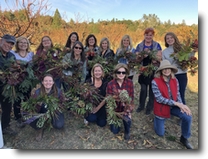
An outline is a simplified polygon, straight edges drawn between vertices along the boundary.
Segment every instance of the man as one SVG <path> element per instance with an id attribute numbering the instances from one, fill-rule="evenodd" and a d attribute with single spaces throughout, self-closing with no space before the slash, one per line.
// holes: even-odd
<path id="1" fill-rule="evenodd" d="M 16 42 L 16 40 L 14 36 L 7 34 L 5 34 L 0 40 L 0 70 L 4 70 L 10 67 L 11 63 L 15 61 L 15 57 L 10 51 Z M 6 98 L 2 95 L 4 84 L 1 80 L 0 83 L 0 103 L 2 111 L 1 117 L 1 121 L 3 134 L 5 134 L 16 135 L 17 133 L 13 130 L 11 129 L 9 125 L 10 121 L 10 116 L 12 108 L 12 103 L 8 101 L 10 100 L 8 98 L 4 99 Z"/>

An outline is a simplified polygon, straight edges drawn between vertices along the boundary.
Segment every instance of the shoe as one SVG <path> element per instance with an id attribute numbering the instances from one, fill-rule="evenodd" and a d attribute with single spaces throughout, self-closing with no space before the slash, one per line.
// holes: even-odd
<path id="1" fill-rule="evenodd" d="M 9 127 L 4 128 L 3 130 L 3 134 L 6 134 L 14 136 L 17 135 L 17 132 L 12 129 L 8 126 Z"/>
<path id="2" fill-rule="evenodd" d="M 150 112 L 150 110 L 146 110 L 145 114 L 148 115 L 150 115 L 151 110 Z"/>
<path id="3" fill-rule="evenodd" d="M 129 140 L 130 138 L 130 134 L 128 133 L 124 133 L 124 138 L 125 140 Z"/>
<path id="4" fill-rule="evenodd" d="M 26 126 L 26 125 L 22 120 L 20 117 L 17 121 L 17 125 L 16 123 L 17 127 L 22 128 Z"/>
<path id="5" fill-rule="evenodd" d="M 84 120 L 84 124 L 87 125 L 88 125 L 89 122 L 85 119 Z"/>
<path id="6" fill-rule="evenodd" d="M 145 108 L 138 107 L 136 111 L 137 112 L 139 113 L 140 112 Z"/>
<path id="7" fill-rule="evenodd" d="M 180 142 L 188 149 L 193 149 L 192 145 L 191 145 L 187 139 L 182 136 L 181 135 Z"/>

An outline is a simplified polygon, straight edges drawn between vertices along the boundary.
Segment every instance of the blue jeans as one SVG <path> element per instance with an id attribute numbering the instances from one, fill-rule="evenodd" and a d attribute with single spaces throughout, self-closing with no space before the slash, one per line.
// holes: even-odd
<path id="1" fill-rule="evenodd" d="M 105 126 L 107 122 L 106 119 L 98 119 L 96 114 L 90 113 L 85 119 L 89 122 L 96 122 L 98 126 L 103 127 Z"/>
<path id="2" fill-rule="evenodd" d="M 123 120 L 124 128 L 124 132 L 126 133 L 130 133 L 131 121 L 131 120 L 128 116 L 124 116 L 129 120 L 127 121 Z M 113 134 L 118 134 L 120 130 L 120 127 L 117 127 L 113 124 L 111 124 L 110 127 L 111 132 L 115 133 Z"/>
<path id="3" fill-rule="evenodd" d="M 188 138 L 189 138 L 191 134 L 191 130 L 192 116 L 188 116 L 186 113 L 182 113 L 178 107 L 174 106 L 171 109 L 171 115 L 176 116 L 180 118 L 182 122 L 181 125 L 181 132 L 183 137 L 187 139 Z M 164 136 L 165 130 L 164 126 L 165 122 L 166 119 L 160 119 L 157 117 L 155 117 L 154 120 L 154 129 L 157 135 L 162 136 Z"/>

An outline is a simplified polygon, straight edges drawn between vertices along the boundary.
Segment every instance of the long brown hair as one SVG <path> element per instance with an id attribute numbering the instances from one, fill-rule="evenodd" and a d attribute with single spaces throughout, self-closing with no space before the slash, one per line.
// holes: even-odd
<path id="1" fill-rule="evenodd" d="M 48 36 L 43 36 L 41 39 L 41 41 L 39 45 L 36 50 L 37 51 L 41 50 L 42 52 L 43 48 L 44 48 L 42 42 L 43 44 L 43 38 L 47 37 L 47 39 L 48 37 L 51 42 L 51 49 L 53 47 L 53 43 L 50 37 Z"/>
<path id="2" fill-rule="evenodd" d="M 171 36 L 174 38 L 175 42 L 173 45 L 174 53 L 176 53 L 180 51 L 181 49 L 181 45 L 177 36 L 172 32 L 168 32 L 168 34 L 167 32 L 164 38 L 166 48 L 167 47 L 169 47 L 169 45 L 166 41 L 166 36 L 170 35 Z"/>

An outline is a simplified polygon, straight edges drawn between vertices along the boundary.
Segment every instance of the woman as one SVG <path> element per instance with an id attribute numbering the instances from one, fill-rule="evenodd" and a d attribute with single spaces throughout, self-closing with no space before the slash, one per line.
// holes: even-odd
<path id="1" fill-rule="evenodd" d="M 92 76 L 90 81 L 89 81 L 92 85 L 92 86 L 96 87 L 99 91 L 99 95 L 104 98 L 106 96 L 106 92 L 107 82 L 104 78 L 104 70 L 101 64 L 95 64 L 92 69 L 91 72 L 91 76 Z M 93 110 L 85 119 L 85 123 L 88 122 L 96 122 L 98 126 L 103 127 L 105 126 L 107 122 L 106 119 L 107 119 L 106 114 L 105 101 L 101 101 L 99 105 L 95 106 Z"/>
<path id="2" fill-rule="evenodd" d="M 164 37 L 166 49 L 164 49 L 162 53 L 162 57 L 163 61 L 165 59 L 170 61 L 170 63 L 178 68 L 178 71 L 175 76 L 178 80 L 179 84 L 180 92 L 183 104 L 186 104 L 185 97 L 185 92 L 187 85 L 188 81 L 187 74 L 187 70 L 182 70 L 175 59 L 169 55 L 173 54 L 171 53 L 176 53 L 180 51 L 181 49 L 181 45 L 176 35 L 172 32 L 167 32 L 169 33 L 166 33 L 165 37 Z M 196 54 L 194 53 L 198 51 L 198 48 L 194 48 L 192 53 L 190 53 L 190 56 L 194 56 Z"/>
<path id="3" fill-rule="evenodd" d="M 32 98 L 37 98 L 40 96 L 46 95 L 48 96 L 52 96 L 59 99 L 60 100 L 59 102 L 60 104 L 64 102 L 64 96 L 61 90 L 56 87 L 56 85 L 54 85 L 54 80 L 52 76 L 53 75 L 47 74 L 43 76 L 43 79 L 41 83 L 41 87 L 37 89 L 33 95 L 32 94 Z M 61 112 L 57 111 L 56 114 L 58 116 L 53 116 L 52 119 L 52 124 L 54 128 L 59 129 L 63 128 L 64 124 L 64 114 Z M 39 118 L 30 123 L 30 126 L 39 131 L 38 132 L 36 139 L 38 141 L 40 141 L 42 139 L 43 133 L 43 128 L 39 128 L 37 125 Z M 38 104 L 37 109 L 37 113 L 46 113 L 47 111 L 47 107 L 51 107 L 49 106 L 51 105 L 47 106 L 43 101 L 41 105 Z"/>
<path id="4" fill-rule="evenodd" d="M 108 38 L 105 37 L 101 39 L 99 47 L 100 49 L 101 57 L 105 58 L 106 60 L 110 58 L 110 59 L 114 58 L 114 52 L 110 47 L 110 40 L 109 42 Z"/>
<path id="5" fill-rule="evenodd" d="M 54 46 L 50 37 L 48 36 L 43 36 L 41 40 L 41 42 L 38 47 L 37 46 L 35 57 L 34 55 L 34 63 L 36 63 L 35 60 L 39 61 L 38 65 L 35 71 L 38 78 L 41 79 L 42 79 L 42 75 L 49 69 L 52 69 L 50 68 L 46 68 L 50 66 L 50 61 L 46 60 L 48 59 L 48 51 L 50 51 L 50 55 L 52 56 L 53 62 L 55 61 L 57 61 L 58 63 L 60 56 L 59 58 L 59 54 L 61 50 L 55 49 L 53 49 Z M 55 83 L 60 90 L 61 87 L 61 79 L 60 74 L 59 74 L 56 72 L 50 72 L 53 76 L 55 80 Z M 49 66 L 47 66 L 48 64 Z"/>
<path id="6" fill-rule="evenodd" d="M 159 62 L 161 61 L 162 55 L 162 49 L 159 43 L 153 40 L 153 39 L 155 32 L 153 28 L 146 28 L 144 32 L 144 40 L 136 46 L 136 53 L 138 57 L 138 58 L 142 58 L 141 61 L 142 66 L 146 66 L 150 64 L 152 64 L 158 66 L 159 66 Z M 146 100 L 147 96 L 148 86 L 149 88 L 149 99 L 146 108 L 146 115 L 149 115 L 151 112 L 153 108 L 153 104 L 154 96 L 152 92 L 151 86 L 151 82 L 154 77 L 154 70 L 153 73 L 151 75 L 147 76 L 145 76 L 142 72 L 139 76 L 138 81 L 140 85 L 141 88 L 139 100 L 139 107 L 137 108 L 137 112 L 141 112 L 145 107 Z M 155 58 L 152 58 L 152 55 L 150 55 L 147 53 L 151 51 L 156 51 L 155 54 Z M 140 52 L 144 51 L 148 54 L 145 54 L 142 56 Z"/>
<path id="7" fill-rule="evenodd" d="M 65 47 L 65 52 L 70 52 L 72 48 L 73 47 L 75 42 L 78 41 L 79 41 L 79 37 L 77 32 L 72 32 L 68 37 Z"/>
<path id="8" fill-rule="evenodd" d="M 129 72 L 128 66 L 126 64 L 120 63 L 116 65 L 114 71 L 114 79 L 109 82 L 107 86 L 106 93 L 108 95 L 118 95 L 119 92 L 123 90 L 125 90 L 127 91 L 129 96 L 131 99 L 131 104 L 135 103 L 134 102 L 134 89 L 133 82 L 132 80 L 128 78 Z M 133 109 L 132 107 L 131 110 L 124 110 L 124 107 L 120 101 L 116 101 L 117 108 L 114 110 L 117 112 L 123 112 L 124 114 L 124 118 L 129 120 L 123 120 L 124 128 L 124 139 L 126 140 L 130 139 L 130 135 L 131 119 L 131 112 Z M 110 125 L 110 130 L 115 134 L 116 134 L 120 131 L 120 127 L 117 127 L 113 124 Z M 127 112 L 124 112 L 125 111 Z"/>
<path id="9" fill-rule="evenodd" d="M 78 75 L 78 80 L 83 83 L 84 83 L 86 79 L 87 69 L 86 58 L 85 56 L 83 44 L 79 41 L 76 41 L 74 44 L 74 45 L 71 52 L 66 54 L 63 59 L 63 65 L 72 65 L 71 67 L 67 67 L 67 68 L 63 70 L 63 73 L 67 76 L 71 76 L 79 74 Z"/>
<path id="10" fill-rule="evenodd" d="M 154 100 L 154 116 L 155 114 L 154 123 L 154 129 L 157 135 L 162 136 L 164 136 L 165 130 L 164 126 L 165 122 L 165 119 L 170 118 L 170 115 L 176 116 L 180 118 L 182 122 L 181 126 L 181 130 L 182 134 L 180 140 L 181 143 L 188 149 L 192 149 L 192 147 L 188 141 L 189 136 L 190 138 L 191 132 L 191 124 L 192 120 L 191 111 L 188 106 L 183 104 L 180 96 L 178 80 L 176 79 L 174 75 L 178 70 L 175 66 L 170 64 L 169 60 L 165 60 L 161 61 L 160 66 L 155 73 L 155 77 L 152 81 L 152 90 L 154 94 L 155 99 Z"/>
<path id="11" fill-rule="evenodd" d="M 133 54 L 135 53 L 135 49 L 133 48 L 133 44 L 130 36 L 128 35 L 124 35 L 121 40 L 120 45 L 116 52 L 115 59 L 119 58 L 117 57 L 119 56 L 126 53 L 129 54 L 131 54 L 129 53 Z M 126 57 L 122 57 L 118 59 L 118 63 L 123 63 L 128 65 L 128 59 Z M 129 79 L 131 79 L 132 80 L 135 73 L 131 68 L 130 70 Z"/>
<path id="12" fill-rule="evenodd" d="M 97 44 L 97 39 L 94 34 L 89 34 L 86 39 L 85 42 L 85 49 L 84 47 L 85 54 L 87 58 L 87 60 L 94 60 L 92 59 L 96 56 L 100 56 L 100 53 L 99 48 Z M 91 69 L 93 69 L 88 67 L 87 71 L 87 75 L 86 79 L 89 80 L 91 77 Z"/>
<path id="13" fill-rule="evenodd" d="M 30 45 L 29 40 L 25 37 L 18 37 L 15 46 L 15 51 L 11 51 L 15 56 L 17 61 L 23 66 L 24 66 L 31 61 L 34 55 L 34 53 L 30 51 Z M 20 112 L 21 104 L 21 99 L 18 99 L 17 101 L 16 99 L 13 105 L 13 108 L 15 119 L 17 122 L 17 127 L 21 128 L 25 126 L 25 125 L 22 121 L 22 116 Z M 22 92 L 20 89 L 19 92 L 24 95 L 24 101 L 28 99 L 30 95 L 31 89 L 28 89 L 27 92 Z"/>

